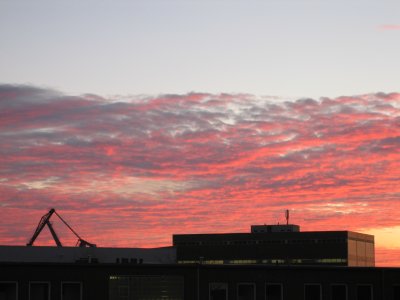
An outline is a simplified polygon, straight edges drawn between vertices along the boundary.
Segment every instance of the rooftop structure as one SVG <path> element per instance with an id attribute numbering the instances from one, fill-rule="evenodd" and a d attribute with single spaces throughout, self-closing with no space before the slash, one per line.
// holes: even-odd
<path id="1" fill-rule="evenodd" d="M 289 224 L 285 225 L 281 225 L 277 224 L 279 225 L 252 225 L 251 228 L 251 233 L 260 233 L 279 232 L 299 232 L 300 230 L 300 226 L 298 225 Z"/>

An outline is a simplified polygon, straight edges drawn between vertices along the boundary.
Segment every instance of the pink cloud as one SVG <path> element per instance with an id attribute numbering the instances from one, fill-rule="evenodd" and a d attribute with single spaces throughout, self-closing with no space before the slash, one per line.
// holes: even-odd
<path id="1" fill-rule="evenodd" d="M 398 93 L 386 94 L 381 93 L 332 99 L 285 101 L 281 99 L 261 99 L 251 95 L 205 94 L 167 95 L 156 97 L 133 97 L 120 101 L 89 95 L 70 97 L 57 92 L 26 86 L 0 86 L 0 191 L 2 195 L 0 217 L 6 226 L 1 229 L 0 244 L 23 244 L 28 240 L 40 217 L 51 207 L 55 207 L 85 239 L 103 246 L 158 246 L 171 244 L 172 233 L 248 231 L 250 224 L 282 221 L 282 210 L 291 208 L 293 221 L 307 230 L 357 230 L 395 226 L 400 218 L 400 211 L 392 209 L 399 204 L 400 153 L 400 98 Z M 74 244 L 74 240 L 60 224 L 54 224 L 66 244 Z M 40 243 L 52 243 L 50 236 L 43 236 Z"/>

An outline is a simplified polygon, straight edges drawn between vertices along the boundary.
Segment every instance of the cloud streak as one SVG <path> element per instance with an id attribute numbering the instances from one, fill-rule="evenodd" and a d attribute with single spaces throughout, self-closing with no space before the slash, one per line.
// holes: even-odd
<path id="1" fill-rule="evenodd" d="M 385 30 L 400 30 L 400 25 L 398 24 L 386 24 L 381 26 L 380 25 L 380 29 Z"/>
<path id="2" fill-rule="evenodd" d="M 104 246 L 156 246 L 170 244 L 172 233 L 248 231 L 250 224 L 282 221 L 283 209 L 292 208 L 293 222 L 298 223 L 306 230 L 365 230 L 396 227 L 400 218 L 400 212 L 394 210 L 400 199 L 398 180 L 400 176 L 400 93 L 380 93 L 348 97 L 292 100 L 244 95 L 192 93 L 184 95 L 132 96 L 106 99 L 95 95 L 69 96 L 55 91 L 29 86 L 1 85 L 0 90 L 0 190 L 2 195 L 0 217 L 4 220 L 0 243 L 25 243 L 41 215 L 50 207 L 56 207 L 86 239 Z M 64 234 L 67 242 L 73 241 L 61 226 L 55 228 Z M 43 238 L 42 243 L 49 243 L 50 238 Z M 383 264 L 393 259 L 381 258 Z"/>

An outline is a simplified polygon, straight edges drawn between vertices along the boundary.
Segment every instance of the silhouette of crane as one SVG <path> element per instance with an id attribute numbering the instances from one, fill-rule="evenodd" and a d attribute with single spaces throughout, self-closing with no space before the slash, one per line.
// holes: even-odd
<path id="1" fill-rule="evenodd" d="M 58 247 L 63 247 L 61 242 L 56 233 L 50 221 L 50 217 L 51 218 L 53 214 L 57 215 L 58 217 L 70 230 L 78 239 L 77 243 L 76 245 L 80 247 L 96 247 L 96 244 L 93 244 L 81 238 L 63 218 L 56 212 L 54 208 L 51 208 L 49 212 L 42 216 L 35 231 L 33 235 L 27 244 L 27 246 L 33 246 L 34 242 L 41 232 L 46 225 L 49 229 L 55 242 Z"/>

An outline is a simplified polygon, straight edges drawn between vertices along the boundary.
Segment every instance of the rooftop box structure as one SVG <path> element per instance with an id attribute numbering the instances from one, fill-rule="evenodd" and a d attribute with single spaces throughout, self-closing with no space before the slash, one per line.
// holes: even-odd
<path id="1" fill-rule="evenodd" d="M 257 233 L 276 232 L 298 232 L 300 231 L 300 227 L 299 225 L 289 224 L 285 225 L 281 225 L 277 224 L 279 225 L 252 225 L 251 228 L 251 233 Z"/>

